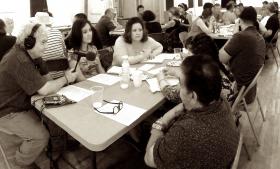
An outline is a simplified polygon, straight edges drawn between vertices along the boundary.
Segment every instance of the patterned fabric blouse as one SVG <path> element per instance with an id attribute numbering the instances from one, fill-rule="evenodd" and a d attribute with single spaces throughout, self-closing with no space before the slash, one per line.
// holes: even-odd
<path id="1" fill-rule="evenodd" d="M 97 64 L 96 60 L 92 61 L 87 60 L 85 57 L 81 57 L 79 64 L 81 70 L 84 76 L 87 78 L 91 77 L 98 74 L 98 70 L 97 68 L 98 64 Z M 88 52 L 92 52 L 97 54 L 97 48 L 94 46 L 90 46 L 89 44 L 88 48 Z M 76 60 L 77 60 L 77 55 L 72 52 L 70 53 L 69 54 L 70 58 Z M 99 57 L 98 55 L 97 57 Z"/>
<path id="2" fill-rule="evenodd" d="M 162 90 L 163 95 L 170 101 L 176 103 L 181 103 L 180 94 L 180 86 L 179 84 L 175 86 L 171 86 L 169 85 L 165 86 Z M 234 99 L 234 93 L 233 86 L 230 80 L 224 75 L 222 75 L 222 86 L 221 97 L 226 99 L 228 102 L 232 102 Z"/>
<path id="3" fill-rule="evenodd" d="M 154 158 L 157 169 L 224 169 L 229 168 L 234 159 L 239 139 L 239 135 L 232 116 L 229 112 L 229 108 L 224 101 L 220 100 L 206 107 L 189 111 L 184 111 L 181 116 L 177 118 L 164 135 L 165 136 L 159 138 L 156 142 L 153 150 Z"/>

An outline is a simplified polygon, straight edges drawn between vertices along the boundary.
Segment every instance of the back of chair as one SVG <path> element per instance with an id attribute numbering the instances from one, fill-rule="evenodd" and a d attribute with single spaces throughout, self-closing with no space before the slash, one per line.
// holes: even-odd
<path id="1" fill-rule="evenodd" d="M 98 50 L 99 58 L 100 56 L 100 61 L 102 65 L 106 72 L 110 66 L 111 67 L 113 59 L 113 50 L 112 50 L 105 48 L 106 49 L 102 49 Z"/>
<path id="2" fill-rule="evenodd" d="M 255 86 L 260 75 L 263 69 L 264 65 L 261 66 L 263 67 L 261 67 L 256 75 L 253 80 L 250 84 L 246 89 L 243 95 L 244 98 L 248 92 Z"/>
<path id="3" fill-rule="evenodd" d="M 279 29 L 278 31 L 277 29 L 277 31 L 274 35 L 270 42 L 270 44 L 275 44 L 277 42 L 278 38 Z"/>
<path id="4" fill-rule="evenodd" d="M 237 107 L 242 100 L 243 97 L 242 97 L 245 90 L 245 86 L 242 86 L 238 93 L 238 94 L 234 102 L 231 107 L 231 113 L 234 114 L 236 110 Z"/>

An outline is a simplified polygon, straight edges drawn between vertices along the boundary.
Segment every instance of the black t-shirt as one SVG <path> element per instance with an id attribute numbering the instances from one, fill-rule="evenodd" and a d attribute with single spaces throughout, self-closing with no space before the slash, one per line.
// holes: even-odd
<path id="1" fill-rule="evenodd" d="M 12 36 L 8 36 L 3 34 L 0 34 L 0 61 L 1 61 L 3 56 L 12 48 L 16 41 L 16 37 Z"/>
<path id="2" fill-rule="evenodd" d="M 224 49 L 231 57 L 230 64 L 230 68 L 238 85 L 244 85 L 246 86 L 250 84 L 261 67 L 264 63 L 266 48 L 265 42 L 263 38 L 254 26 L 251 26 L 244 30 L 233 35 L 232 39 L 230 39 L 228 44 L 226 45 Z"/>
<path id="3" fill-rule="evenodd" d="M 279 28 L 279 21 L 278 16 L 277 14 L 273 14 L 268 20 L 265 26 L 267 30 L 272 30 L 272 35 L 264 39 L 268 42 L 270 42 L 275 34 Z"/>
<path id="4" fill-rule="evenodd" d="M 145 25 L 146 29 L 148 33 L 148 34 L 153 33 L 161 33 L 162 31 L 162 29 L 160 23 L 156 22 L 146 22 Z"/>
<path id="5" fill-rule="evenodd" d="M 19 112 L 28 110 L 32 108 L 30 97 L 38 91 L 47 82 L 46 78 L 42 76 L 36 68 L 34 64 L 26 54 L 26 52 L 17 46 L 14 46 L 11 50 L 2 60 L 0 64 L 0 118 L 12 112 Z"/>

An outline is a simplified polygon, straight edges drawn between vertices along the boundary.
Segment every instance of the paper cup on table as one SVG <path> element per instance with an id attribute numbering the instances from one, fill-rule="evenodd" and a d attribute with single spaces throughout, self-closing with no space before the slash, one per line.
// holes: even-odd
<path id="1" fill-rule="evenodd" d="M 138 70 L 136 71 L 132 74 L 133 83 L 135 87 L 140 87 L 142 85 L 143 73 L 143 72 Z"/>
<path id="2" fill-rule="evenodd" d="M 93 91 L 93 93 L 91 97 L 91 101 L 94 108 L 98 108 L 102 107 L 103 98 L 103 94 L 104 88 L 103 86 L 94 86 L 89 89 L 92 91 Z"/>

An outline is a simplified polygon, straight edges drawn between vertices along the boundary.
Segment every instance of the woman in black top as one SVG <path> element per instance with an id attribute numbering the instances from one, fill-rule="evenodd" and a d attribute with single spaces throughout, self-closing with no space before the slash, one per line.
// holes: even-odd
<path id="1" fill-rule="evenodd" d="M 160 23 L 156 21 L 154 21 L 156 17 L 155 18 L 155 14 L 152 11 L 148 10 L 144 11 L 144 12 L 142 16 L 143 21 L 145 22 L 145 26 L 148 33 L 148 34 L 153 33 L 158 33 L 162 32 L 162 29 Z"/>
<path id="2" fill-rule="evenodd" d="M 12 48 L 16 41 L 16 37 L 12 36 L 7 36 L 6 34 L 5 27 L 6 27 L 4 22 L 1 18 L 0 21 L 0 47 L 1 45 L 0 52 L 0 61 L 1 61 L 4 55 Z"/>
<path id="3" fill-rule="evenodd" d="M 162 26 L 162 29 L 164 29 L 166 33 L 170 33 L 179 28 L 180 26 L 180 15 L 179 10 L 175 7 L 171 7 L 168 11 L 168 12 L 170 19 L 166 24 Z"/>

